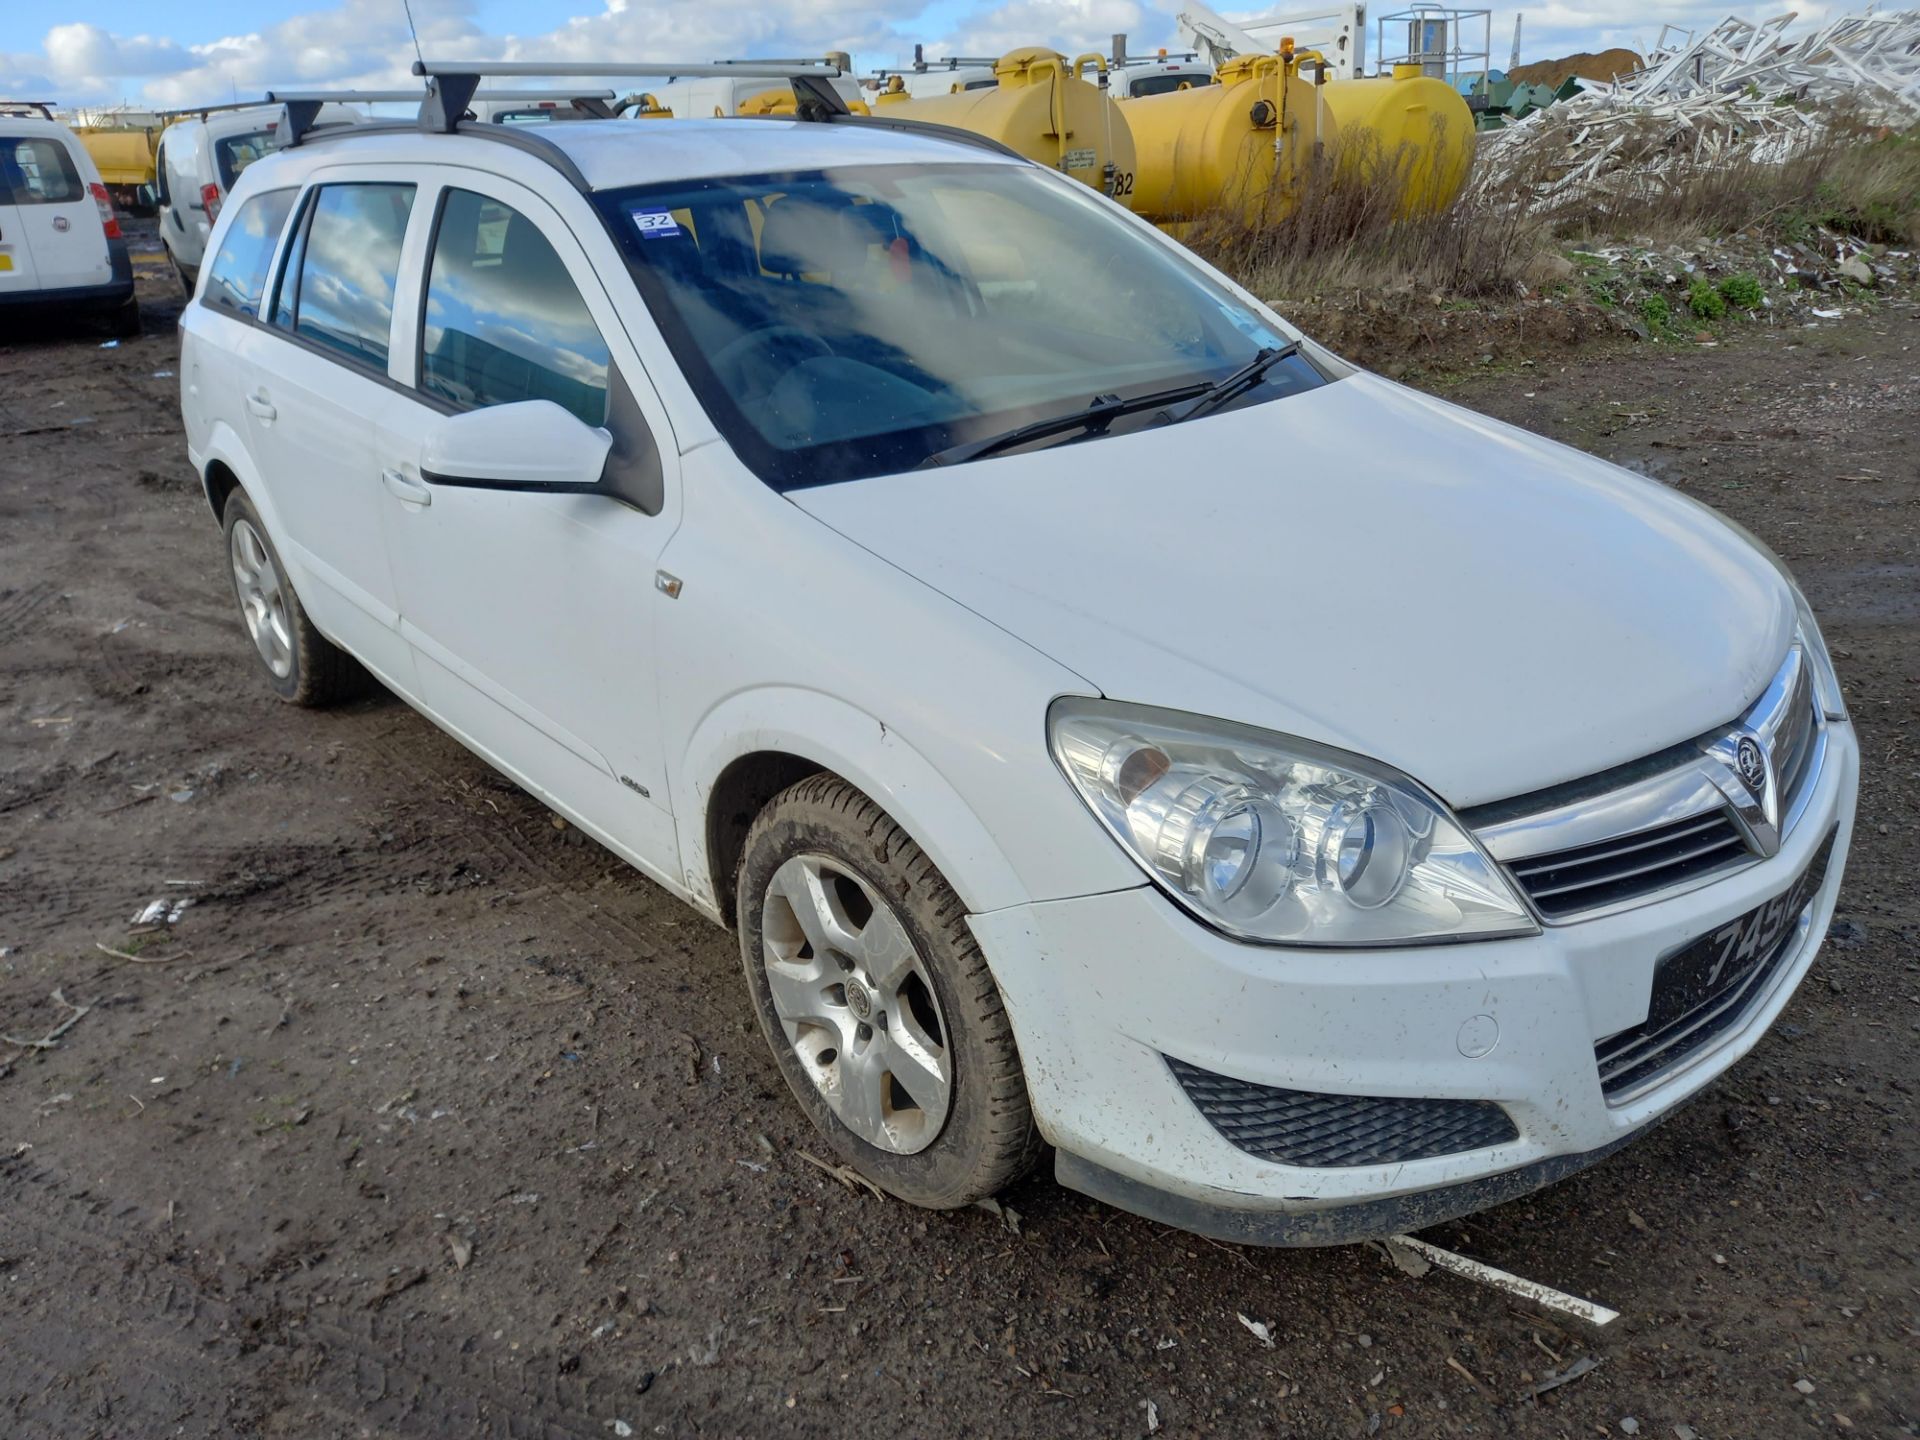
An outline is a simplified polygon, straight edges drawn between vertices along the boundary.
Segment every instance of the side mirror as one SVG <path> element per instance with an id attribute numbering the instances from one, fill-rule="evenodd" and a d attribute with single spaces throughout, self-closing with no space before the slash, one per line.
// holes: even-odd
<path id="1" fill-rule="evenodd" d="M 136 187 L 136 203 L 142 210 L 156 210 L 159 205 L 159 196 L 155 184 L 147 183 Z"/>
<path id="2" fill-rule="evenodd" d="M 433 484 L 488 489 L 573 493 L 599 491 L 613 439 L 606 430 L 590 427 L 551 400 L 532 400 L 483 408 L 450 416 L 437 423 L 426 436 L 421 462 L 422 478 Z"/>

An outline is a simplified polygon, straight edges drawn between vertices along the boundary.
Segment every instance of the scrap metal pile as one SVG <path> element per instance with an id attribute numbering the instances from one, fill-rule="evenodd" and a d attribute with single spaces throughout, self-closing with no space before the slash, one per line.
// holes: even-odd
<path id="1" fill-rule="evenodd" d="M 1643 70 L 1612 83 L 1596 84 L 1480 138 L 1479 183 L 1496 186 L 1522 185 L 1544 204 L 1618 183 L 1641 184 L 1675 166 L 1736 159 L 1763 163 L 1781 161 L 1825 131 L 1831 114 L 1843 107 L 1862 122 L 1902 127 L 1920 123 L 1920 11 L 1842 15 L 1791 41 L 1782 36 L 1795 17 L 1792 13 L 1757 22 L 1731 16 L 1704 34 L 1664 32 Z"/>

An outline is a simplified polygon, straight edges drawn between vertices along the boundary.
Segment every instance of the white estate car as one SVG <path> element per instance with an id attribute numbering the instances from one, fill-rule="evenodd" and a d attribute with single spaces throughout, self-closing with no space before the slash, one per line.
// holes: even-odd
<path id="1" fill-rule="evenodd" d="M 139 334 L 140 323 L 129 253 L 108 193 L 93 159 L 69 127 L 52 119 L 50 106 L 0 103 L 0 339 L 5 337 L 15 317 L 92 315 L 104 318 L 116 335 Z"/>
<path id="2" fill-rule="evenodd" d="M 562 815 L 739 936 L 748 992 L 792 1093 L 845 1159 L 898 1197 L 952 1207 L 1003 1187 L 1051 1145 L 1060 1181 L 1129 1209 L 1231 1240 L 1319 1244 L 1413 1228 L 1523 1193 L 1624 1145 L 1747 1053 L 1788 1002 L 1830 921 L 1854 817 L 1859 749 L 1814 618 L 1781 564 L 1735 527 L 1658 483 L 1342 364 L 1188 252 L 1085 187 L 970 138 L 882 122 L 739 120 L 336 130 L 258 161 L 238 180 L 183 327 L 183 416 L 265 680 L 286 700 L 315 705 L 351 693 L 364 670 Z"/>

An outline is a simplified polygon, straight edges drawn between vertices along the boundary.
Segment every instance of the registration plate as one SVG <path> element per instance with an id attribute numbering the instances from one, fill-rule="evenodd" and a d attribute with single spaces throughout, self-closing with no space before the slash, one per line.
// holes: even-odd
<path id="1" fill-rule="evenodd" d="M 1772 964 L 1798 934 L 1798 922 L 1823 881 L 1835 839 L 1831 833 L 1798 879 L 1779 895 L 1660 960 L 1656 967 L 1649 1015 L 1642 1031 L 1656 1031 L 1720 997 L 1741 988 L 1757 971 Z"/>
<path id="2" fill-rule="evenodd" d="M 11 256 L 0 252 L 0 272 L 4 272 L 11 271 L 13 267 Z"/>

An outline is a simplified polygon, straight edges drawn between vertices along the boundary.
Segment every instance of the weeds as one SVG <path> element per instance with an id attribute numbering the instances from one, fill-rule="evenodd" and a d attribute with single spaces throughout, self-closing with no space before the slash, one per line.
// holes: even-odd
<path id="1" fill-rule="evenodd" d="M 1712 283 L 1703 276 L 1695 275 L 1689 285 L 1687 304 L 1689 311 L 1697 318 L 1704 321 L 1718 320 L 1726 314 L 1726 300 Z"/>
<path id="2" fill-rule="evenodd" d="M 1599 308 L 1634 307 L 1633 289 L 1607 267 L 1587 264 L 1569 277 L 1560 254 L 1571 247 L 1626 241 L 1648 247 L 1743 234 L 1768 242 L 1805 241 L 1823 228 L 1871 243 L 1920 243 L 1920 131 L 1866 130 L 1836 116 L 1825 131 L 1770 161 L 1746 155 L 1688 160 L 1672 155 L 1616 173 L 1601 187 L 1563 185 L 1569 158 L 1552 144 L 1541 144 L 1499 182 L 1476 178 L 1454 202 L 1431 214 L 1418 155 L 1348 144 L 1315 153 L 1291 186 L 1270 186 L 1258 204 L 1235 203 L 1189 221 L 1181 238 L 1266 298 L 1304 299 L 1340 292 L 1387 294 L 1416 290 L 1469 301 L 1514 294 L 1519 284 L 1551 285 L 1566 277 Z M 1751 311 L 1765 303 L 1761 282 L 1749 273 L 1690 285 L 1684 305 L 1697 320 L 1718 320 L 1729 307 Z M 1655 334 L 1672 327 L 1673 306 L 1656 322 L 1641 302 L 1640 317 Z"/>

